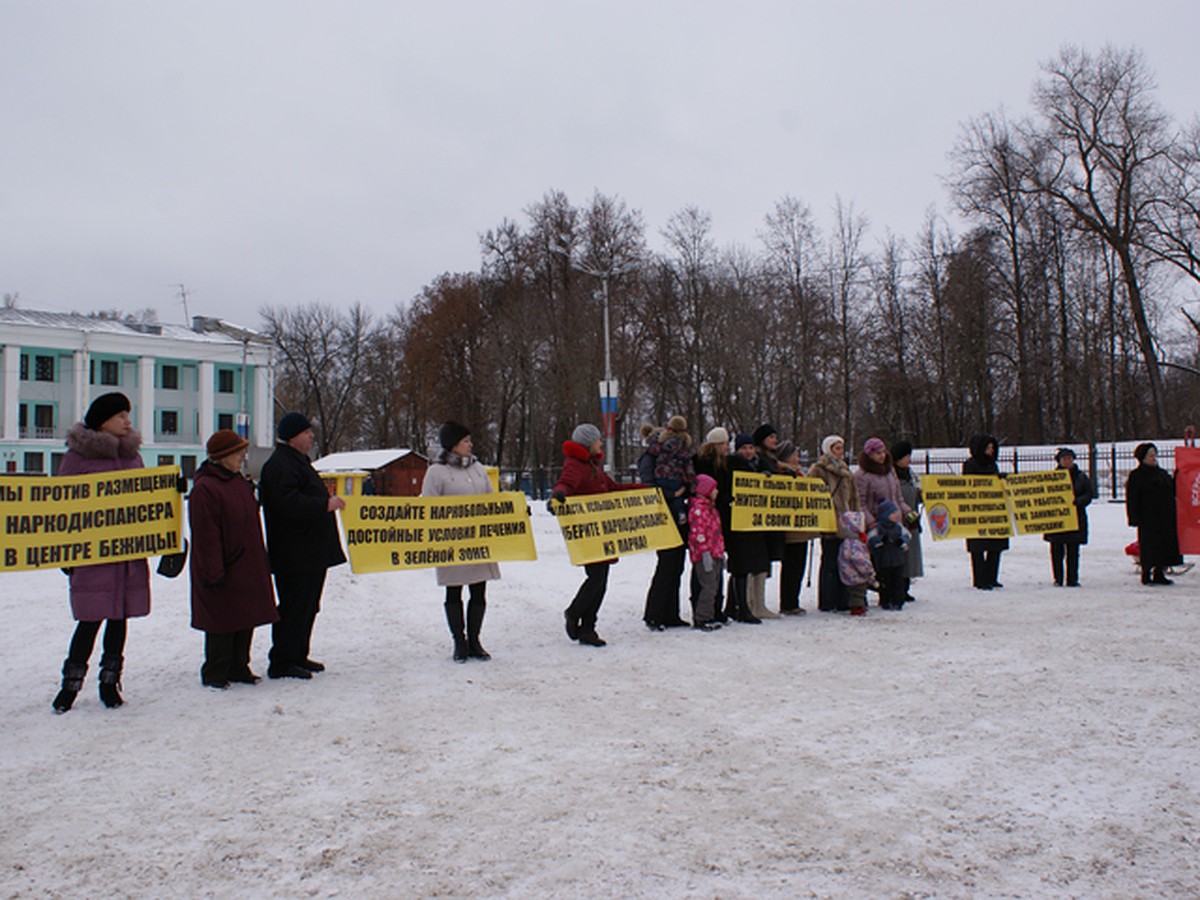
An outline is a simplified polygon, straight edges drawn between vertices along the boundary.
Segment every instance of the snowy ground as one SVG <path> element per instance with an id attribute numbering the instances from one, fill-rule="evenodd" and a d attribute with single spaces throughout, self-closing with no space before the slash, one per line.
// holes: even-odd
<path id="1" fill-rule="evenodd" d="M 872 609 L 866 620 L 816 613 L 812 588 L 802 597 L 810 615 L 703 634 L 692 629 L 650 634 L 638 621 L 654 555 L 625 558 L 614 570 L 599 629 L 611 646 L 592 650 L 567 641 L 560 613 L 579 581 L 547 514 L 535 509 L 540 562 L 503 565 L 505 579 L 491 586 L 485 641 L 494 661 L 454 665 L 432 572 L 354 576 L 344 567 L 331 572 L 313 651 L 330 669 L 310 682 L 270 682 L 215 693 L 198 684 L 202 637 L 188 628 L 187 583 L 154 577 L 154 613 L 130 625 L 123 709 L 107 711 L 95 696 L 95 663 L 73 712 L 58 717 L 49 709 L 71 629 L 64 578 L 57 571 L 3 576 L 0 711 L 0 897 L 1010 897 L 1179 897 L 1200 895 L 1200 642 L 1200 578 L 1195 571 L 1170 588 L 1142 588 L 1121 549 L 1130 538 L 1121 507 L 1097 503 L 1079 590 L 1054 589 L 1042 540 L 1017 538 L 1002 564 L 1003 592 L 972 592 L 962 542 L 926 545 L 927 578 L 918 583 L 919 602 L 898 614 Z M 269 635 L 261 628 L 254 643 L 255 669 L 264 670 Z"/>

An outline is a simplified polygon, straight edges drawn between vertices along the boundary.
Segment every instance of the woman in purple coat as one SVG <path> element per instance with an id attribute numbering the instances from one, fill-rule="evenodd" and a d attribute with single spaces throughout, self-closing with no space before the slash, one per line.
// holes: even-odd
<path id="1" fill-rule="evenodd" d="M 191 539 L 190 573 L 191 579 L 192 627 L 205 632 L 205 660 L 200 672 L 202 685 L 225 690 L 231 682 L 254 684 L 261 679 L 249 669 L 253 627 L 278 621 L 258 506 L 251 481 L 240 472 L 248 451 L 248 442 L 234 431 L 223 428 L 212 435 L 205 446 L 209 457 L 197 471 L 188 510 Z"/>
<path id="2" fill-rule="evenodd" d="M 63 668 L 62 686 L 52 705 L 58 714 L 70 710 L 82 685 L 101 624 L 106 622 L 99 676 L 99 697 L 109 709 L 123 704 L 120 692 L 127 619 L 148 615 L 150 610 L 149 570 L 145 558 L 126 561 L 80 566 L 69 571 L 71 610 L 78 623 Z M 142 437 L 132 426 L 129 414 L 131 407 L 129 399 L 122 393 L 109 393 L 97 397 L 88 409 L 83 421 L 72 426 L 66 436 L 67 450 L 58 474 L 64 476 L 96 473 L 144 467 L 139 452 Z"/>

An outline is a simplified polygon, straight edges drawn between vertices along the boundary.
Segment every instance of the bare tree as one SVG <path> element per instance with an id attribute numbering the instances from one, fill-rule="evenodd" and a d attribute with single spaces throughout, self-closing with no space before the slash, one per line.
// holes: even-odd
<path id="1" fill-rule="evenodd" d="M 292 309 L 269 307 L 259 310 L 267 331 L 278 348 L 277 397 L 284 407 L 315 415 L 320 426 L 319 435 L 323 452 L 332 453 L 353 445 L 358 427 L 356 404 L 364 355 L 372 329 L 371 315 L 358 303 L 344 313 L 322 304 L 314 303 Z"/>
<path id="2" fill-rule="evenodd" d="M 1140 51 L 1105 47 L 1097 57 L 1075 47 L 1064 48 L 1056 59 L 1043 66 L 1045 77 L 1036 85 L 1034 99 L 1046 126 L 1030 132 L 1031 166 L 1039 188 L 1070 210 L 1079 225 L 1114 250 L 1119 264 L 1125 296 L 1135 327 L 1148 382 L 1155 424 L 1161 432 L 1167 429 L 1166 399 L 1156 343 L 1143 294 L 1145 263 L 1139 253 L 1151 206 L 1152 186 L 1160 182 L 1160 173 L 1172 148 L 1167 119 L 1152 98 L 1154 84 Z"/>

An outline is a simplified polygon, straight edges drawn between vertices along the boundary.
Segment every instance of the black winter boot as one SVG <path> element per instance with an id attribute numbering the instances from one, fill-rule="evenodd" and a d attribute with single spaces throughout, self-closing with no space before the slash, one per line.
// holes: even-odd
<path id="1" fill-rule="evenodd" d="M 467 607 L 467 627 L 468 649 L 469 657 L 485 661 L 491 659 L 490 654 L 485 650 L 480 642 L 481 627 L 486 609 L 486 601 L 481 598 L 471 597 Z"/>
<path id="2" fill-rule="evenodd" d="M 77 695 L 80 690 L 88 668 L 86 663 L 81 664 L 73 663 L 69 659 L 64 661 L 62 674 L 63 674 L 61 689 L 52 702 L 53 709 L 60 714 L 70 710 Z"/>
<path id="3" fill-rule="evenodd" d="M 106 655 L 101 658 L 99 678 L 99 696 L 107 708 L 116 708 L 124 704 L 119 690 L 121 686 L 120 680 L 123 664 L 123 657 Z"/>
<path id="4" fill-rule="evenodd" d="M 465 635 L 465 627 L 463 607 L 460 599 L 455 600 L 447 599 L 444 605 L 448 624 L 452 635 L 454 644 L 453 657 L 454 662 L 462 664 L 467 661 L 469 654 L 468 644 Z"/>
<path id="5" fill-rule="evenodd" d="M 761 620 L 750 611 L 747 593 L 747 576 L 734 576 L 731 580 L 730 587 L 734 602 L 734 620 L 741 623 L 752 624 L 761 624 Z"/>

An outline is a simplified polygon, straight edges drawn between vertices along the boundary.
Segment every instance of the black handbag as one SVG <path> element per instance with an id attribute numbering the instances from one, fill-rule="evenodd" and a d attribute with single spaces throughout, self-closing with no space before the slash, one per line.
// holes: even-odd
<path id="1" fill-rule="evenodd" d="M 181 574 L 186 564 L 189 546 L 189 541 L 185 537 L 182 550 L 177 553 L 162 555 L 157 570 L 158 574 L 168 578 L 175 578 Z"/>

